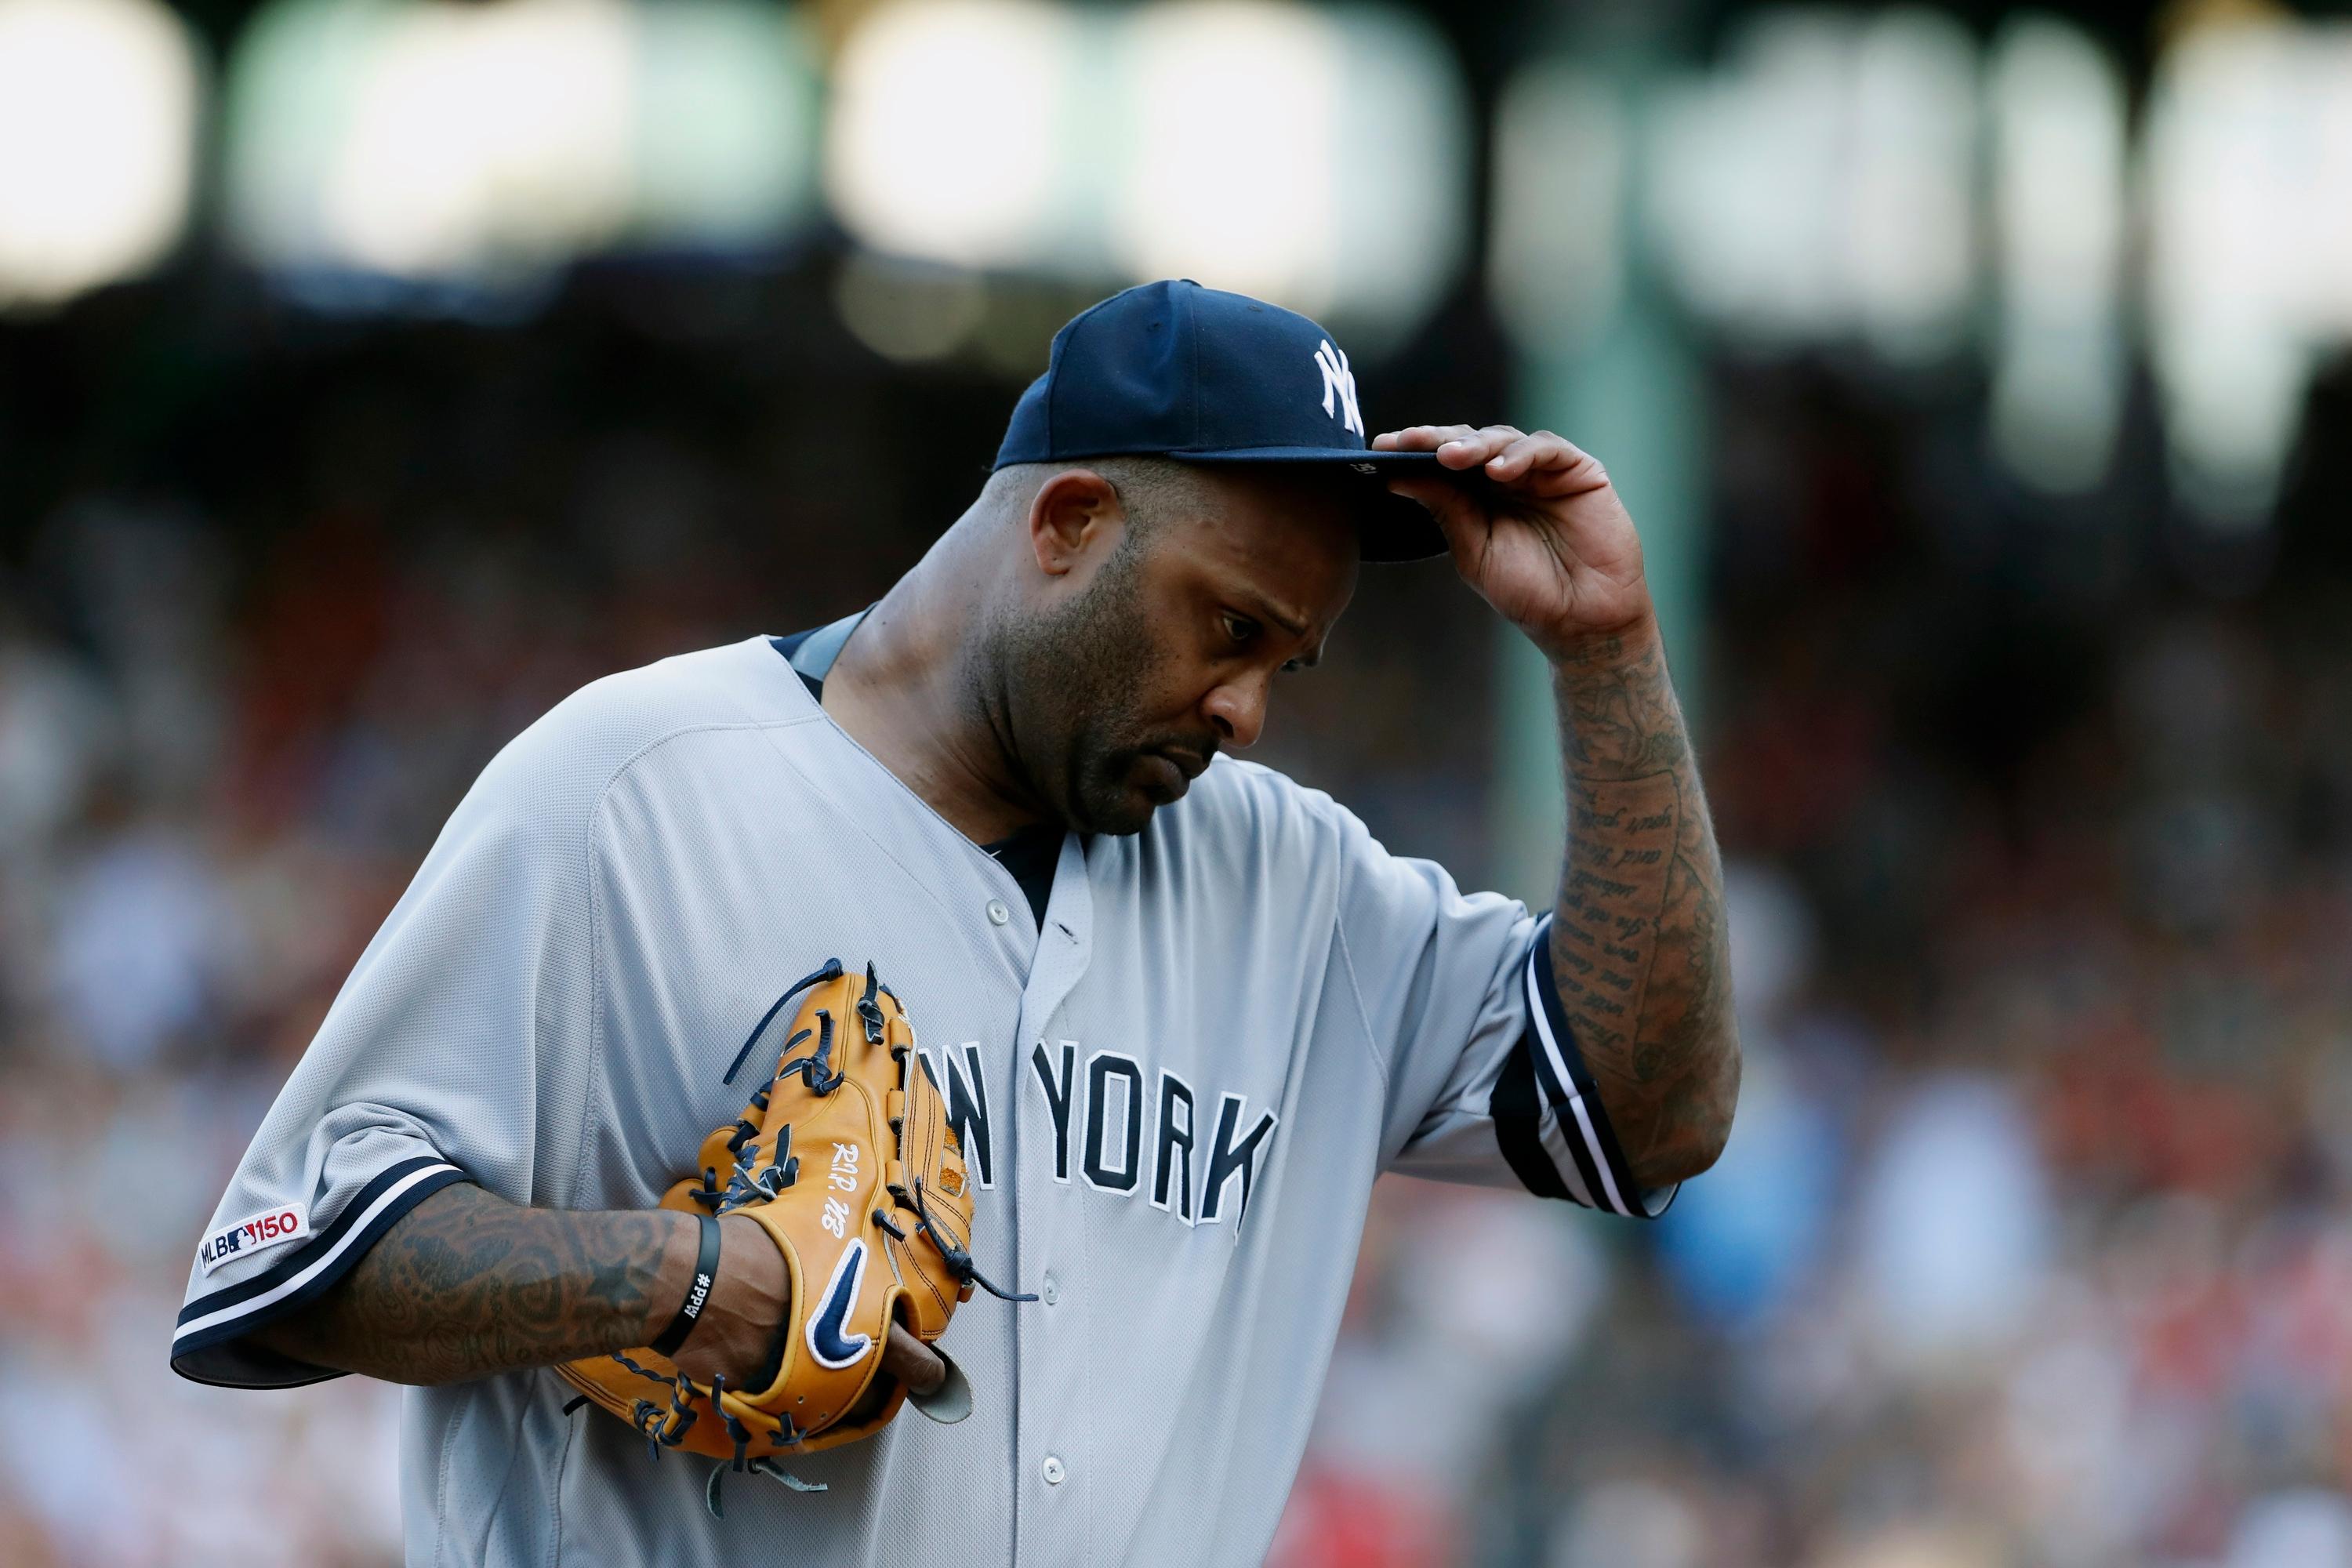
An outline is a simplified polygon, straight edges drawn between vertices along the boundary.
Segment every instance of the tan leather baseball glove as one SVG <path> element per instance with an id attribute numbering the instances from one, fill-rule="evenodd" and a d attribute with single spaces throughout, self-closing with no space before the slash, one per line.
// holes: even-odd
<path id="1" fill-rule="evenodd" d="M 649 1348 L 568 1363 L 556 1370 L 583 1395 L 645 1433 L 655 1453 L 674 1447 L 731 1461 L 714 1470 L 709 1498 L 719 1512 L 720 1477 L 729 1469 L 763 1472 L 799 1489 L 818 1489 L 772 1463 L 777 1457 L 824 1449 L 872 1436 L 897 1415 L 909 1391 L 883 1368 L 883 1350 L 894 1321 L 932 1347 L 976 1282 L 1004 1297 L 971 1262 L 971 1195 L 964 1160 L 903 1007 L 869 966 L 858 975 L 834 960 L 777 999 L 726 1074 L 730 1083 L 779 1011 L 797 994 L 801 999 L 772 1075 L 751 1098 L 740 1118 L 703 1140 L 695 1177 L 672 1186 L 661 1207 L 757 1219 L 783 1256 L 791 1293 L 771 1378 L 762 1388 L 698 1383 Z M 918 1403 L 937 1419 L 958 1420 L 970 1410 L 969 1386 L 950 1363 L 947 1383 Z"/>

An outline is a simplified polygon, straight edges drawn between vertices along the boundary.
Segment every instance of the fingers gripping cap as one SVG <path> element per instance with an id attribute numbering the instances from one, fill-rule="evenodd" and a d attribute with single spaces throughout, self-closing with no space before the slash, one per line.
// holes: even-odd
<path id="1" fill-rule="evenodd" d="M 1098 303 L 1066 323 L 1055 337 L 1046 371 L 1022 395 L 993 466 L 1120 455 L 1159 455 L 1190 462 L 1272 464 L 1323 468 L 1359 492 L 1362 553 L 1367 561 L 1413 560 L 1444 552 L 1444 539 L 1422 506 L 1386 490 L 1385 479 L 1400 470 L 1440 474 L 1433 454 L 1370 451 L 1354 373 L 1328 331 L 1303 314 L 1181 279 L 1140 285 Z"/>

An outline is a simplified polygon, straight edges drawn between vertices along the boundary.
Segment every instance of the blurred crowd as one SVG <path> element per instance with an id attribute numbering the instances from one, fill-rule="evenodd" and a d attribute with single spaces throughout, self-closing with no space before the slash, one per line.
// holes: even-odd
<path id="1" fill-rule="evenodd" d="M 2333 1568 L 2352 1563 L 2352 577 L 2301 568 L 2206 593 L 2116 513 L 2043 523 L 1948 479 L 1917 415 L 1732 384 L 1721 389 L 1705 762 L 1729 863 L 1747 1083 L 1729 1152 L 1643 1228 L 1507 1195 L 1383 1184 L 1313 1444 L 1275 1556 L 1281 1568 Z M 877 594 L 973 488 L 1013 385 L 898 379 L 832 343 L 790 341 L 840 374 L 787 376 L 739 342 L 726 358 L 575 303 L 529 327 L 367 329 L 161 373 L 164 458 L 116 465 L 104 447 L 39 452 L 0 530 L 0 1370 L 16 1416 L 0 1429 L 0 1558 L 34 1564 L 383 1564 L 397 1560 L 393 1391 L 358 1379 L 270 1394 L 204 1389 L 171 1376 L 164 1355 L 192 1247 L 234 1159 L 450 805 L 502 741 L 582 681 L 672 651 L 809 625 Z M 1327 665 L 1275 719 L 1267 758 L 1352 804 L 1390 845 L 1483 877 L 1491 625 L 1441 565 L 1370 577 Z M 41 415 L 19 400 L 0 458 L 27 457 Z M 35 347 L 68 358 L 86 321 Z"/>

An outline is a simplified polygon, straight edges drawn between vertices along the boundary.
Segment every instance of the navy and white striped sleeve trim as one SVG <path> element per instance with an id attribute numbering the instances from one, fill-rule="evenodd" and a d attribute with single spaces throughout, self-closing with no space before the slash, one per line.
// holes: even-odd
<path id="1" fill-rule="evenodd" d="M 1664 1213 L 1678 1190 L 1678 1185 L 1644 1191 L 1635 1184 L 1572 1035 L 1549 963 L 1549 916 L 1538 921 L 1519 976 L 1526 992 L 1528 1026 L 1512 1047 L 1497 1077 L 1489 1109 L 1503 1155 L 1522 1182 L 1536 1195 L 1559 1198 L 1627 1217 L 1652 1218 Z"/>
<path id="2" fill-rule="evenodd" d="M 337 1281 L 399 1218 L 433 1192 L 467 1178 L 457 1167 L 430 1155 L 395 1163 L 371 1179 L 332 1221 L 288 1257 L 255 1277 L 191 1300 L 179 1313 L 172 1350 L 173 1369 L 194 1381 L 230 1386 L 286 1387 L 322 1381 L 341 1373 L 232 1344 L 235 1341 L 319 1296 Z"/>

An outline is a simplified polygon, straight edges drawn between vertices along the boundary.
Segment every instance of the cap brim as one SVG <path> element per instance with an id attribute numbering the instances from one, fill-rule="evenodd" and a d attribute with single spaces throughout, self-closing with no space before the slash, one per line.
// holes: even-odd
<path id="1" fill-rule="evenodd" d="M 1446 540 L 1425 507 L 1386 489 L 1386 479 L 1400 474 L 1423 473 L 1452 479 L 1464 477 L 1439 465 L 1433 451 L 1384 451 L 1352 447 L 1262 447 L 1207 451 L 1171 451 L 1161 455 L 1181 461 L 1204 464 L 1259 464 L 1326 468 L 1360 485 L 1363 492 L 1360 520 L 1361 558 L 1368 563 L 1383 563 L 1423 560 L 1448 553 Z"/>

